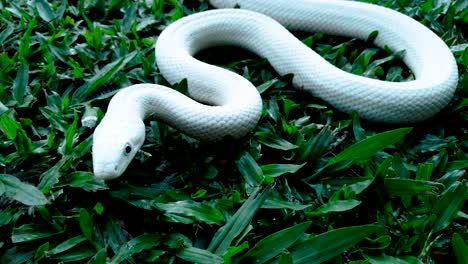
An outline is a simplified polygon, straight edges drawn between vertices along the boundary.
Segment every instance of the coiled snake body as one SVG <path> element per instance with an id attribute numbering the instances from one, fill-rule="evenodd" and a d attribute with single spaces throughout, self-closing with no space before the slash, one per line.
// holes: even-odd
<path id="1" fill-rule="evenodd" d="M 159 36 L 156 46 L 156 60 L 160 71 L 171 84 L 187 78 L 190 98 L 172 89 L 155 84 L 140 84 L 131 86 L 120 91 L 112 98 L 105 116 L 95 131 L 93 141 L 93 164 L 95 177 L 109 179 L 120 177 L 145 139 L 144 117 L 154 116 L 194 137 L 204 140 L 218 140 L 228 135 L 238 139 L 255 127 L 261 114 L 262 102 L 259 94 L 254 86 L 244 78 L 227 70 L 198 61 L 192 56 L 202 49 L 222 45 L 238 46 L 247 49 L 268 60 L 280 75 L 294 73 L 293 84 L 327 101 L 339 110 L 346 112 L 357 111 L 362 118 L 385 123 L 404 123 L 422 121 L 434 115 L 448 103 L 456 88 L 458 73 L 456 63 L 450 50 L 438 36 L 418 22 L 398 12 L 375 5 L 349 1 L 329 0 L 211 0 L 212 5 L 219 8 L 238 7 L 242 9 L 224 9 L 207 11 L 183 18 L 168 26 Z M 404 61 L 415 75 L 415 80 L 406 82 L 389 82 L 366 78 L 345 72 L 327 62 L 291 34 L 281 23 L 291 30 L 310 31 L 366 39 L 372 31 L 378 30 L 379 34 L 374 42 L 379 47 L 388 46 L 393 50 L 405 50 Z"/>

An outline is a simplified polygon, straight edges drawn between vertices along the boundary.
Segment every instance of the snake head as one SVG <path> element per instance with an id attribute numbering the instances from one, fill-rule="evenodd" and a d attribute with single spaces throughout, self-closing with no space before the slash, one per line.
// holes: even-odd
<path id="1" fill-rule="evenodd" d="M 92 148 L 93 164 L 93 169 L 95 177 L 100 179 L 109 180 L 117 178 L 122 175 L 137 152 L 141 147 L 145 138 L 145 127 L 142 120 L 136 120 L 126 121 L 108 117 L 105 116 L 101 123 L 97 126 L 93 135 L 93 144 Z"/>

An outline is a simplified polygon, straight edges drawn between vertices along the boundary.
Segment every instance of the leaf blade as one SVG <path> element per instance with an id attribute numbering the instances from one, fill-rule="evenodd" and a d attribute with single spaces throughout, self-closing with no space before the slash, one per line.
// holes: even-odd
<path id="1" fill-rule="evenodd" d="M 293 259 L 295 264 L 306 263 L 320 263 L 330 259 L 342 253 L 371 234 L 380 231 L 385 230 L 383 227 L 375 225 L 364 225 L 362 226 L 358 226 L 346 227 L 326 232 L 301 242 L 295 245 L 290 249 L 290 253 Z"/>
<path id="2" fill-rule="evenodd" d="M 11 175 L 5 174 L 0 174 L 0 182 L 2 182 L 5 189 L 5 195 L 10 198 L 29 206 L 38 206 L 47 204 L 49 201 L 41 191 L 35 186 L 22 182 L 17 178 Z"/>

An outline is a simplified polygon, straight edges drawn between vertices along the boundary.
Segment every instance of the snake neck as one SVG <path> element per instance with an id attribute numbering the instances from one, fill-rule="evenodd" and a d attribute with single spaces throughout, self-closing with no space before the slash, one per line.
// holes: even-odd
<path id="1" fill-rule="evenodd" d="M 177 93 L 177 92 L 163 86 L 152 84 L 136 84 L 138 85 L 133 85 L 119 91 L 111 100 L 107 110 L 106 116 L 118 122 L 127 121 L 143 121 L 149 117 L 154 116 L 163 119 L 167 119 L 169 108 L 171 107 L 163 102 L 168 95 Z"/>
<path id="2" fill-rule="evenodd" d="M 189 97 L 170 88 L 155 84 L 138 84 L 123 89 L 112 98 L 103 122 L 117 126 L 124 130 L 128 130 L 126 124 L 139 123 L 149 117 L 162 121 L 197 139 L 211 141 L 216 141 L 228 136 L 239 139 L 254 128 L 260 117 L 262 104 L 258 93 L 250 95 L 248 91 L 235 97 L 227 93 L 219 95 L 208 93 L 193 93 Z M 193 90 L 201 90 L 195 84 Z M 223 91 L 235 90 L 233 88 L 227 88 Z M 250 90 L 256 91 L 254 85 Z M 209 103 L 204 104 L 199 102 Z"/>

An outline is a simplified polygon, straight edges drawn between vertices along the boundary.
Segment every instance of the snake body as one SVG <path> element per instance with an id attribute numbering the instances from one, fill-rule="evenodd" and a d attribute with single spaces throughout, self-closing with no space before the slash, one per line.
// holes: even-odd
<path id="1" fill-rule="evenodd" d="M 393 10 L 371 4 L 336 0 L 211 0 L 211 4 L 218 8 L 240 7 L 242 9 L 221 9 L 202 12 L 185 17 L 168 26 L 159 36 L 156 46 L 156 61 L 160 72 L 172 84 L 187 78 L 190 98 L 172 89 L 155 84 L 139 84 L 122 89 L 112 98 L 105 116 L 95 131 L 93 141 L 93 163 L 95 177 L 109 179 L 120 176 L 143 143 L 145 136 L 145 127 L 143 121 L 147 116 L 154 116 L 190 135 L 203 140 L 218 140 L 226 136 L 241 137 L 253 129 L 260 118 L 262 107 L 261 97 L 254 86 L 244 78 L 232 72 L 197 60 L 192 56 L 203 49 L 222 45 L 239 46 L 267 59 L 280 75 L 294 73 L 293 84 L 327 101 L 336 108 L 344 112 L 357 111 L 361 117 L 373 121 L 389 123 L 406 123 L 422 121 L 434 115 L 447 105 L 454 93 L 458 78 L 458 72 L 455 60 L 450 50 L 439 37 L 423 25 L 409 17 Z M 379 47 L 387 46 L 396 51 L 405 50 L 403 60 L 415 75 L 415 80 L 406 82 L 388 82 L 363 77 L 345 72 L 330 64 L 292 35 L 285 27 L 291 30 L 316 32 L 365 39 L 376 29 L 379 33 L 374 42 Z"/>

